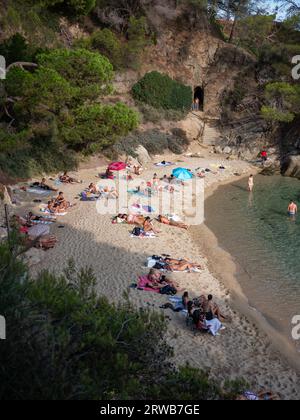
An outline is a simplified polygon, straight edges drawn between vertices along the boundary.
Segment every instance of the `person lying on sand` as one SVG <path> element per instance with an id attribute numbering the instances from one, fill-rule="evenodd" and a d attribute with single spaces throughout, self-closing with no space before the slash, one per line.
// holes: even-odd
<path id="1" fill-rule="evenodd" d="M 181 228 L 186 230 L 188 229 L 188 225 L 187 225 L 182 222 L 176 222 L 172 220 L 171 220 L 167 217 L 160 215 L 158 217 L 158 222 L 162 223 L 163 224 L 175 227 Z"/>
<path id="2" fill-rule="evenodd" d="M 46 179 L 44 178 L 40 181 L 42 182 L 37 182 L 32 184 L 32 187 L 37 188 L 44 189 L 42 190 L 48 191 L 52 191 L 57 192 L 58 190 L 52 187 L 46 183 Z"/>
<path id="3" fill-rule="evenodd" d="M 172 259 L 167 257 L 162 261 L 165 265 L 165 269 L 172 272 L 173 271 L 187 271 L 191 272 L 195 270 L 199 270 L 203 268 L 199 264 L 188 262 L 190 261 L 184 260 L 180 260 Z"/>
<path id="4" fill-rule="evenodd" d="M 56 218 L 55 217 L 51 218 L 44 218 L 43 216 L 39 216 L 35 215 L 31 212 L 29 212 L 25 217 L 25 219 L 27 223 L 28 226 L 32 226 L 33 223 L 31 222 L 55 222 L 56 220 Z"/>
<path id="5" fill-rule="evenodd" d="M 145 233 L 152 233 L 157 234 L 161 232 L 157 230 L 156 230 L 153 225 L 152 221 L 150 217 L 146 217 L 144 221 L 143 226 L 142 226 Z"/>
<path id="6" fill-rule="evenodd" d="M 209 294 L 207 299 L 203 304 L 203 309 L 206 315 L 206 319 L 209 321 L 213 319 L 214 318 L 218 318 L 220 322 L 221 321 L 227 318 L 222 314 L 218 305 L 213 301 L 213 296 Z"/>
<path id="7" fill-rule="evenodd" d="M 168 278 L 160 273 L 154 269 L 151 269 L 147 277 L 148 277 L 149 283 L 148 287 L 155 289 L 161 289 L 167 286 L 169 286 L 179 292 L 180 290 L 178 283 Z"/>
<path id="8" fill-rule="evenodd" d="M 279 400 L 279 397 L 271 392 L 262 391 L 256 394 L 256 393 L 250 391 L 246 391 L 243 395 L 240 396 L 235 400 L 240 401 L 268 401 Z"/>
<path id="9" fill-rule="evenodd" d="M 176 304 L 173 304 L 169 302 L 165 304 L 160 307 L 162 309 L 170 309 L 175 312 L 180 312 L 187 309 L 188 308 L 189 296 L 188 292 L 185 292 L 182 297 L 181 301 L 176 302 Z"/>
<path id="10" fill-rule="evenodd" d="M 95 183 L 91 183 L 88 188 L 88 192 L 92 194 L 96 194 L 94 195 L 100 194 L 100 190 L 96 184 Z"/>
<path id="11" fill-rule="evenodd" d="M 81 183 L 81 181 L 77 180 L 76 179 L 69 176 L 67 171 L 63 173 L 64 174 L 59 177 L 60 182 L 67 184 L 70 184 Z"/>

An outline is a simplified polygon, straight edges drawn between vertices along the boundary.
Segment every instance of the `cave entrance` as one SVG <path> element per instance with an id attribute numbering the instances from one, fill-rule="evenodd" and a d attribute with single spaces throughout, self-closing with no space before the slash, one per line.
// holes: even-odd
<path id="1" fill-rule="evenodd" d="M 204 91 L 203 87 L 199 86 L 197 86 L 194 90 L 194 96 L 193 109 L 196 111 L 204 111 Z"/>

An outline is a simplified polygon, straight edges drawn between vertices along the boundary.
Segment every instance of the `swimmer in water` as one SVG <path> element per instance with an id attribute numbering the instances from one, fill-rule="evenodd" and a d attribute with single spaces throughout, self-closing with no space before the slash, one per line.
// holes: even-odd
<path id="1" fill-rule="evenodd" d="M 298 208 L 296 204 L 292 199 L 288 207 L 288 213 L 289 215 L 295 217 L 298 212 Z"/>
<path id="2" fill-rule="evenodd" d="M 249 192 L 253 192 L 254 186 L 254 179 L 253 175 L 250 175 L 249 179 L 248 180 L 248 186 Z"/>

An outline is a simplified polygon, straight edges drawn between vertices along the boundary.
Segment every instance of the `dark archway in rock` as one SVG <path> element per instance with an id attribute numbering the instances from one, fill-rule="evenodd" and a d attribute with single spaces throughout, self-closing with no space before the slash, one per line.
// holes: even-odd
<path id="1" fill-rule="evenodd" d="M 204 91 L 203 87 L 199 86 L 197 86 L 194 90 L 194 104 L 195 110 L 204 111 Z M 199 100 L 199 108 L 198 110 L 198 105 L 197 103 Z"/>

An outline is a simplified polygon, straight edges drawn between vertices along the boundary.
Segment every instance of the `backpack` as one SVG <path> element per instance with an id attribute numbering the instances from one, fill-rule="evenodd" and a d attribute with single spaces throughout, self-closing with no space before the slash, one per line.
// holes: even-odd
<path id="1" fill-rule="evenodd" d="M 142 231 L 142 229 L 138 227 L 135 227 L 132 232 L 132 235 L 139 237 L 141 235 Z"/>
<path id="2" fill-rule="evenodd" d="M 173 287 L 169 285 L 166 286 L 161 289 L 160 290 L 160 294 L 169 295 L 175 295 L 177 294 L 177 290 Z"/>

